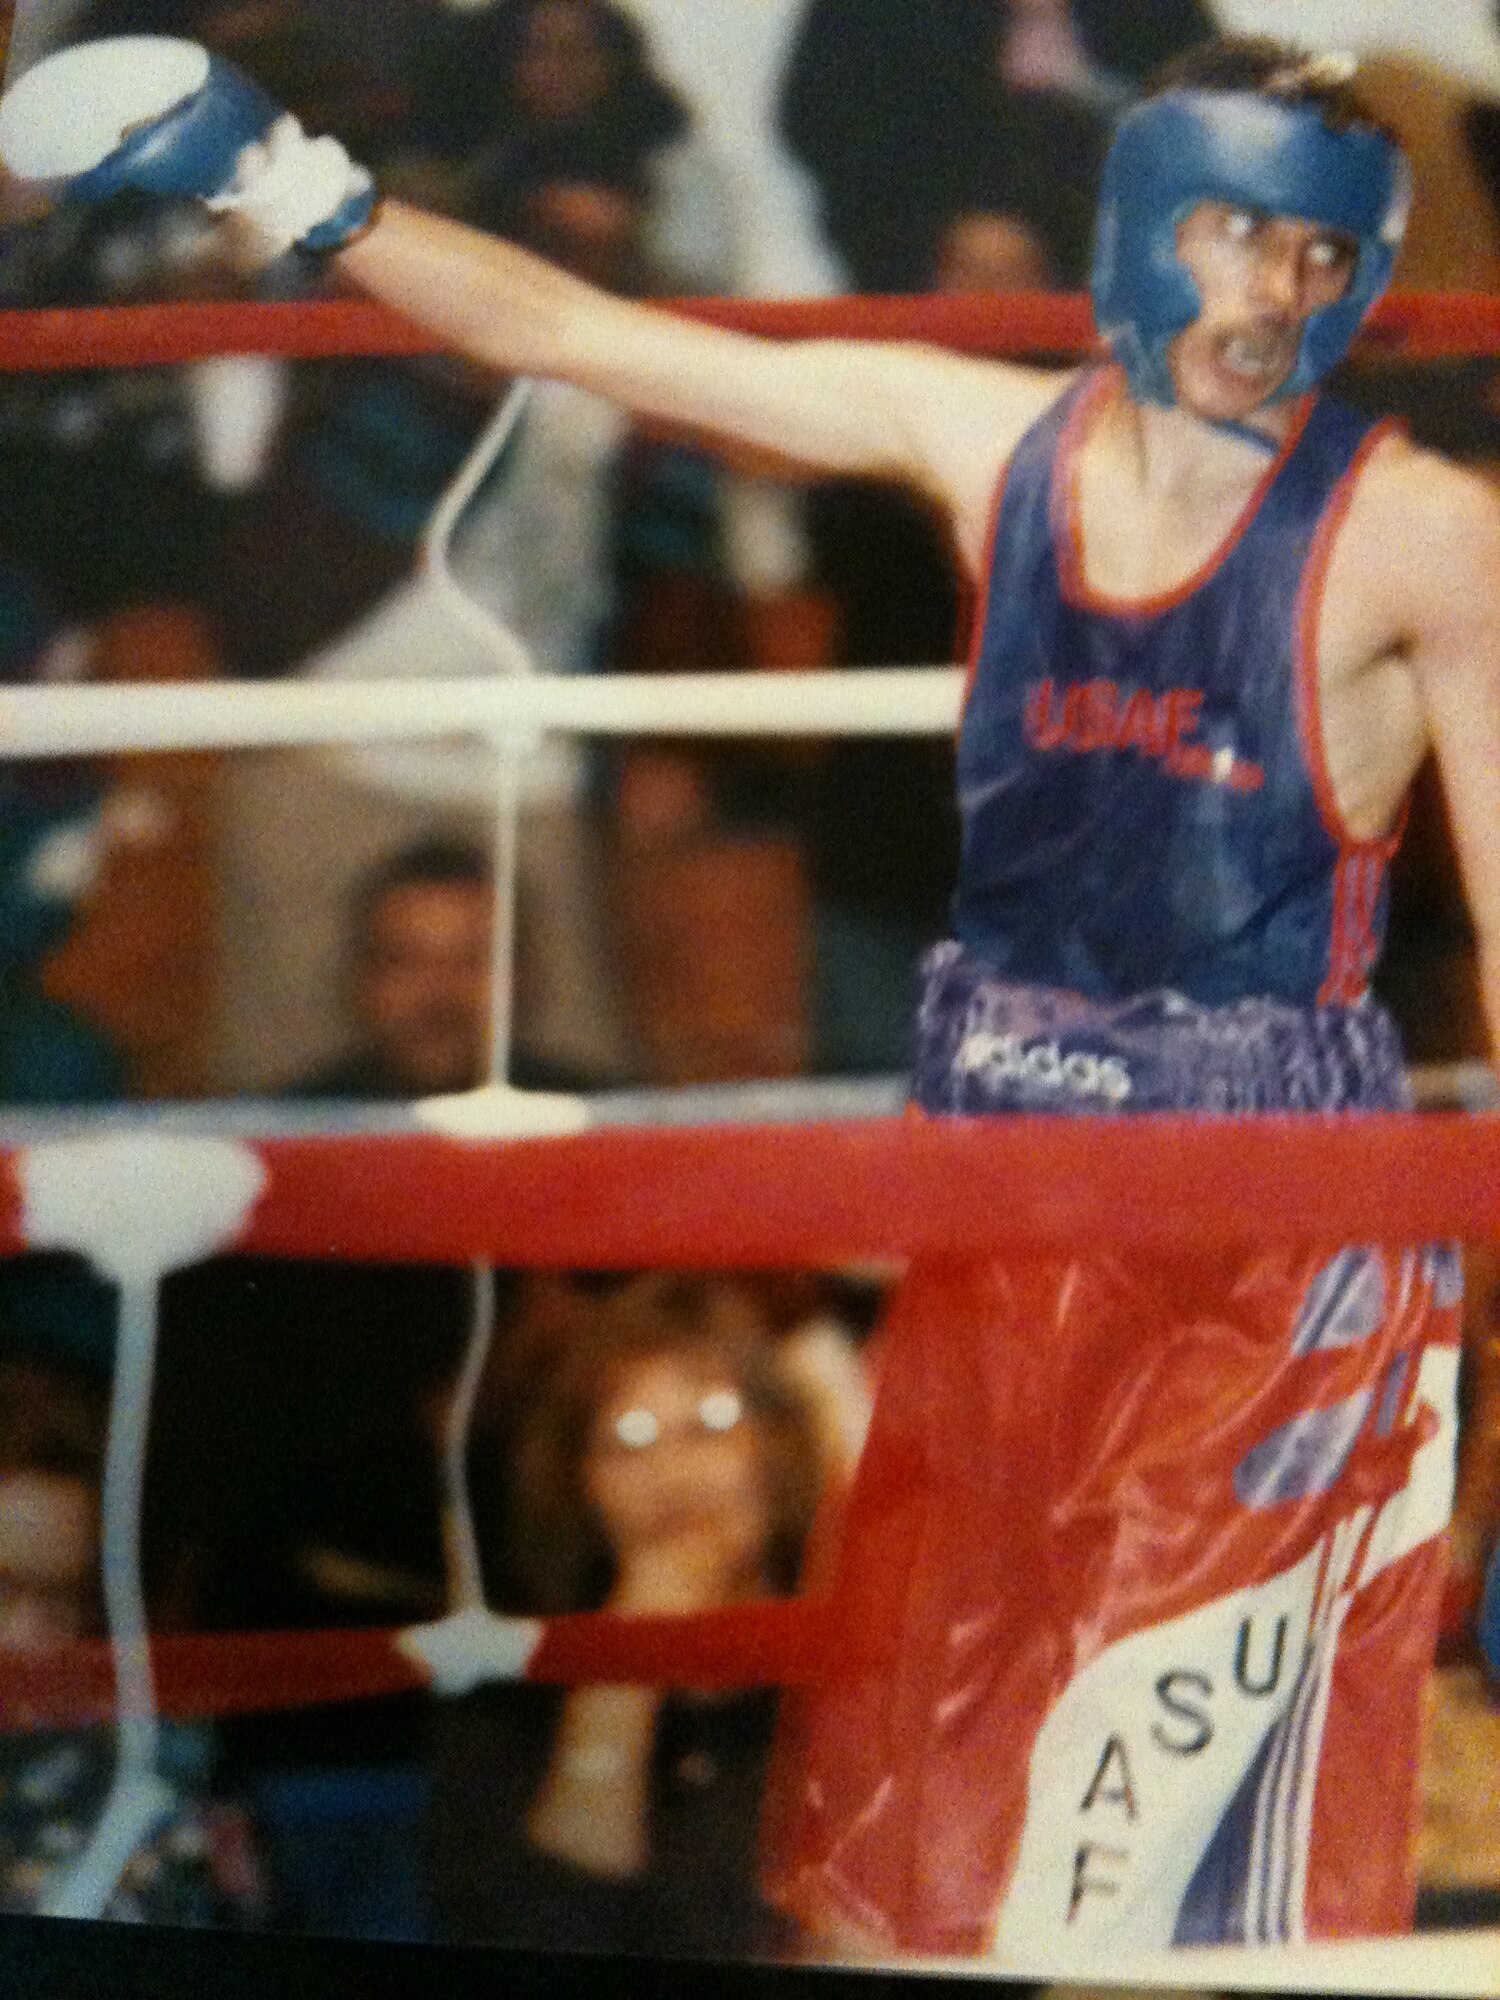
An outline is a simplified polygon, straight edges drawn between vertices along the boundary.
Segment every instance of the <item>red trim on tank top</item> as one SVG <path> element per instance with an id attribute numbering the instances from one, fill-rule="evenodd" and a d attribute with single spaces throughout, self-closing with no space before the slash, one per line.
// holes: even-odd
<path id="1" fill-rule="evenodd" d="M 1386 419 L 1367 432 L 1328 501 L 1313 536 L 1294 611 L 1292 636 L 1294 713 L 1305 764 L 1322 826 L 1340 852 L 1335 870 L 1327 975 L 1317 997 L 1319 1005 L 1350 1005 L 1362 999 L 1379 948 L 1373 925 L 1385 872 L 1402 839 L 1407 815 L 1404 806 L 1393 829 L 1372 839 L 1359 840 L 1350 831 L 1339 806 L 1328 768 L 1317 672 L 1319 633 L 1327 580 L 1337 539 L 1351 506 L 1357 483 L 1374 450 L 1392 435 L 1405 435 L 1405 425 L 1398 419 Z"/>
<path id="2" fill-rule="evenodd" d="M 1060 589 L 1064 600 L 1077 610 L 1118 617 L 1148 618 L 1162 615 L 1184 603 L 1219 572 L 1247 533 L 1265 499 L 1301 439 L 1316 399 L 1303 397 L 1287 435 L 1223 541 L 1192 574 L 1168 591 L 1141 598 L 1118 597 L 1096 590 L 1087 582 L 1081 508 L 1075 469 L 1089 427 L 1108 396 L 1114 394 L 1124 375 L 1119 368 L 1104 368 L 1076 405 L 1061 432 L 1055 457 L 1049 511 Z"/>
<path id="3" fill-rule="evenodd" d="M 1319 1005 L 1355 1005 L 1365 996 L 1370 972 L 1378 955 L 1379 941 L 1375 933 L 1375 920 L 1386 870 L 1404 832 L 1405 812 L 1394 833 L 1378 841 L 1343 850 L 1335 867 L 1328 971 L 1316 997 Z"/>

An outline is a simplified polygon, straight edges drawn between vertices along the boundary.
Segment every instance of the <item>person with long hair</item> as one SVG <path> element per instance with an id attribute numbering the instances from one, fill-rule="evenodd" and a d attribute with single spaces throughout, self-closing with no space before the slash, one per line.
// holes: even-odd
<path id="1" fill-rule="evenodd" d="M 776 1345 L 749 1293 L 722 1280 L 644 1276 L 609 1289 L 569 1287 L 564 1321 L 530 1341 L 525 1316 L 512 1340 L 525 1348 L 525 1370 L 508 1377 L 523 1406 L 510 1437 L 510 1475 L 503 1498 L 504 1570 L 521 1609 L 543 1613 L 606 1607 L 623 1613 L 697 1611 L 793 1589 L 821 1472 L 811 1412 L 778 1366 Z M 756 1894 L 756 1830 L 776 1699 L 760 1689 L 720 1698 L 661 1688 L 598 1686 L 567 1690 L 507 1689 L 474 1695 L 438 1715 L 434 1857 L 439 1928 L 447 1937 L 518 1945 L 697 1954 L 754 1953 L 775 1948 L 783 1932 Z"/>

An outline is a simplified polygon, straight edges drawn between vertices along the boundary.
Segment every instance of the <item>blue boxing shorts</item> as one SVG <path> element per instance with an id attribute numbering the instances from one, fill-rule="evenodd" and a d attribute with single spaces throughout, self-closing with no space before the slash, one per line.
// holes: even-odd
<path id="1" fill-rule="evenodd" d="M 948 942 L 928 953 L 917 1023 L 912 1095 L 922 1109 L 950 1114 L 1193 1111 L 1230 1113 L 1407 1109 L 1410 1104 L 1399 1039 L 1388 1014 L 1372 998 L 1352 1006 L 1304 1008 L 1257 996 L 1226 1006 L 1203 1006 L 1165 989 L 1111 1002 L 1000 980 L 957 943 Z"/>
<path id="2" fill-rule="evenodd" d="M 860 1673 L 787 1700 L 766 1824 L 768 1892 L 817 1933 L 858 1934 L 889 1949 L 1035 1962 L 1050 1949 L 1126 1955 L 1173 1944 L 1290 1941 L 1402 1931 L 1412 1922 L 1422 1692 L 1436 1641 L 1452 1493 L 1461 1275 L 1455 1247 L 1272 1242 L 1252 1253 L 1043 1257 L 1008 1251 L 999 1216 L 992 1259 L 910 1268 L 881 1336 L 872 1433 L 836 1530 L 830 1590 Z M 934 1111 L 1355 1110 L 1407 1103 L 1396 1035 L 1376 1005 L 1306 1012 L 1261 1001 L 1210 1010 L 1164 993 L 1112 1006 L 1004 984 L 949 944 L 929 958 L 916 1064 L 917 1103 Z"/>

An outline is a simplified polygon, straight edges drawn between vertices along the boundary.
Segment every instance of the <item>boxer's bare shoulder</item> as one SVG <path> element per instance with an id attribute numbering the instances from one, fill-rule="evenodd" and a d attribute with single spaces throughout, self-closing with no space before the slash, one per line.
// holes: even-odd
<path id="1" fill-rule="evenodd" d="M 1403 432 L 1387 433 L 1372 452 L 1356 490 L 1349 521 L 1351 552 L 1368 571 L 1364 587 L 1375 593 L 1408 637 L 1427 622 L 1425 614 L 1436 606 L 1453 613 L 1452 593 L 1461 589 L 1469 612 L 1494 618 L 1500 605 L 1495 558 L 1500 542 L 1500 491 L 1489 476 L 1414 444 Z"/>
<path id="2" fill-rule="evenodd" d="M 1374 447 L 1354 489 L 1329 576 L 1328 615 L 1350 634 L 1346 644 L 1355 668 L 1393 658 L 1401 664 L 1430 723 L 1454 697 L 1481 707 L 1500 693 L 1500 492 L 1488 477 L 1414 445 L 1402 434 L 1388 434 Z"/>
<path id="3" fill-rule="evenodd" d="M 958 554 L 976 577 L 982 568 L 994 502 L 1000 478 L 1019 440 L 1074 379 L 1073 372 L 1022 367 L 923 351 L 926 376 L 920 385 L 921 399 L 913 414 L 919 430 L 920 458 L 912 478 L 948 509 Z"/>

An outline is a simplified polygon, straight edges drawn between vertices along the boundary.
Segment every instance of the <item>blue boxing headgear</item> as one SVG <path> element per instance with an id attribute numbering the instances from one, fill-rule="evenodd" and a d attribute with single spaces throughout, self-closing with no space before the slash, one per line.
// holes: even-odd
<path id="1" fill-rule="evenodd" d="M 1331 129 L 1316 101 L 1288 101 L 1247 91 L 1169 90 L 1132 108 L 1121 120 L 1104 169 L 1091 278 L 1096 323 L 1124 368 L 1135 399 L 1170 406 L 1176 397 L 1167 357 L 1170 343 L 1197 319 L 1203 301 L 1176 250 L 1177 227 L 1197 205 L 1207 202 L 1308 221 L 1355 238 L 1359 251 L 1345 296 L 1309 316 L 1293 368 L 1275 400 L 1307 392 L 1340 361 L 1364 316 L 1388 284 L 1410 205 L 1410 177 L 1404 157 L 1395 143 L 1368 125 Z"/>

